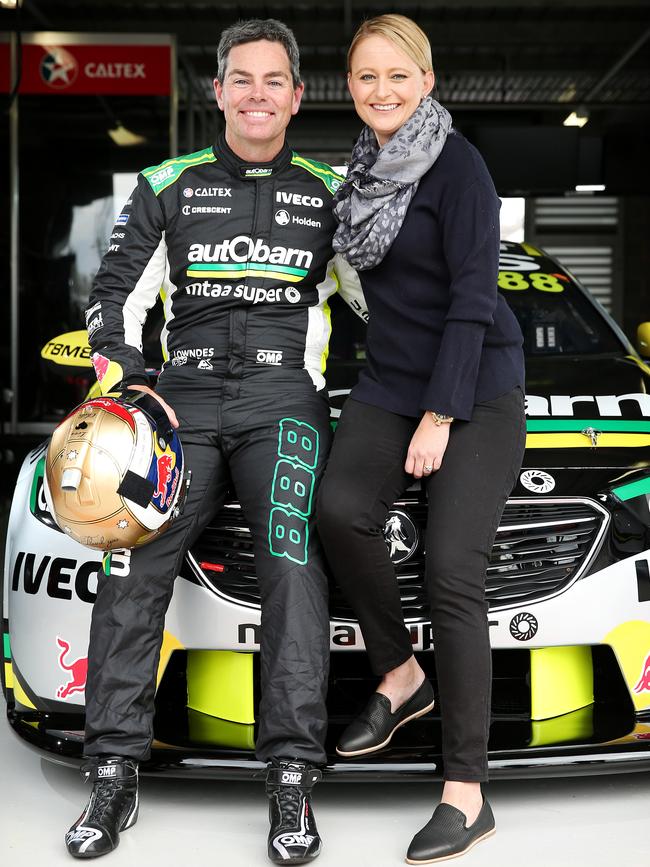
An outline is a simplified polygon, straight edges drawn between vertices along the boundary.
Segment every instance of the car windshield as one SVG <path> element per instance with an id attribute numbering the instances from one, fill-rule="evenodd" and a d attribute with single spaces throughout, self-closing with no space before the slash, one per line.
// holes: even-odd
<path id="1" fill-rule="evenodd" d="M 578 285 L 572 276 L 556 262 L 537 249 L 527 244 L 501 242 L 498 288 L 517 317 L 523 332 L 525 352 L 528 357 L 608 354 L 619 353 L 625 348 L 607 317 Z M 333 329 L 330 350 L 330 361 L 361 365 L 365 357 L 365 325 L 337 298 L 331 300 Z M 328 371 L 328 381 L 332 383 L 332 367 Z"/>
<path id="2" fill-rule="evenodd" d="M 622 345 L 611 325 L 595 304 L 589 299 L 565 270 L 538 250 L 530 246 L 503 242 L 501 246 L 500 265 L 498 284 L 501 292 L 518 319 L 524 336 L 526 356 L 551 355 L 581 355 L 620 352 Z"/>

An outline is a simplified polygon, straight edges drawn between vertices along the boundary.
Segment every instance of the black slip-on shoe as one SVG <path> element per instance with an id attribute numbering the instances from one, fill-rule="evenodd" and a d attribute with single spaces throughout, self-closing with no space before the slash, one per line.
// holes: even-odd
<path id="1" fill-rule="evenodd" d="M 494 817 L 488 801 L 484 799 L 482 808 L 477 818 L 469 828 L 466 827 L 466 817 L 464 813 L 448 803 L 440 803 L 436 808 L 430 820 L 414 837 L 408 849 L 406 863 L 415 865 L 434 863 L 463 855 L 479 842 L 494 834 L 496 830 Z"/>
<path id="2" fill-rule="evenodd" d="M 87 781 L 93 783 L 89 800 L 82 814 L 65 835 L 66 846 L 69 853 L 75 858 L 93 858 L 106 854 L 116 848 L 119 842 L 119 833 L 135 824 L 138 814 L 138 764 L 133 760 L 117 756 L 96 759 L 83 766 L 81 770 Z"/>
<path id="3" fill-rule="evenodd" d="M 351 757 L 368 754 L 381 749 L 387 745 L 398 728 L 408 722 L 429 712 L 434 707 L 434 693 L 430 683 L 426 678 L 416 692 L 393 713 L 389 698 L 379 693 L 373 694 L 364 710 L 345 730 L 336 748 L 338 754 L 345 757 Z"/>
<path id="4" fill-rule="evenodd" d="M 276 864 L 289 865 L 304 864 L 316 858 L 320 853 L 322 844 L 316 825 L 310 798 L 312 788 L 322 777 L 321 771 L 301 759 L 286 759 L 278 758 L 272 760 L 267 772 L 266 791 L 269 801 L 270 832 L 268 838 L 268 858 Z"/>

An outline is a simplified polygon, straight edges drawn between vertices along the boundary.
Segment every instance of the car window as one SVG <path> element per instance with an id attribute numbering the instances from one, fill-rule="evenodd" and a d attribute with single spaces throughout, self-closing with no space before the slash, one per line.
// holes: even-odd
<path id="1" fill-rule="evenodd" d="M 576 284 L 575 279 L 556 262 L 531 246 L 502 243 L 501 250 L 498 288 L 517 317 L 523 332 L 525 352 L 528 356 L 547 355 L 578 355 L 620 352 L 623 347 L 605 315 Z"/>

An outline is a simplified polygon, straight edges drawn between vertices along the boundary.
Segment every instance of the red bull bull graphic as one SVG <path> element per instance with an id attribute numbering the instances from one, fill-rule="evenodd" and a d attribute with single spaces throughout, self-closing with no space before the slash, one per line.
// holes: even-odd
<path id="1" fill-rule="evenodd" d="M 64 700 L 74 693 L 84 693 L 86 684 L 88 665 L 88 661 L 87 657 L 81 657 L 74 660 L 66 661 L 70 651 L 70 644 L 64 639 L 57 635 L 56 641 L 61 650 L 58 661 L 59 667 L 67 673 L 68 679 L 67 683 L 61 685 L 57 690 L 57 698 Z"/>
<path id="2" fill-rule="evenodd" d="M 638 694 L 645 691 L 650 692 L 650 654 L 648 654 L 644 663 L 643 669 L 639 679 L 633 691 Z"/>
<path id="3" fill-rule="evenodd" d="M 152 497 L 153 504 L 163 513 L 171 506 L 180 480 L 180 471 L 179 466 L 181 459 L 180 443 L 175 439 L 162 454 L 156 446 L 148 477 L 154 483 L 154 491 Z"/>

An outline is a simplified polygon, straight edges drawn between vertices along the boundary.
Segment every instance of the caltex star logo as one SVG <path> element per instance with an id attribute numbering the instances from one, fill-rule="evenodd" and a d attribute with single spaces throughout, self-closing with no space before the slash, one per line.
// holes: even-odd
<path id="1" fill-rule="evenodd" d="M 54 89 L 63 89 L 68 87 L 77 79 L 78 65 L 76 60 L 71 53 L 60 47 L 46 47 L 46 53 L 41 62 L 40 73 L 43 80 L 48 86 Z"/>

